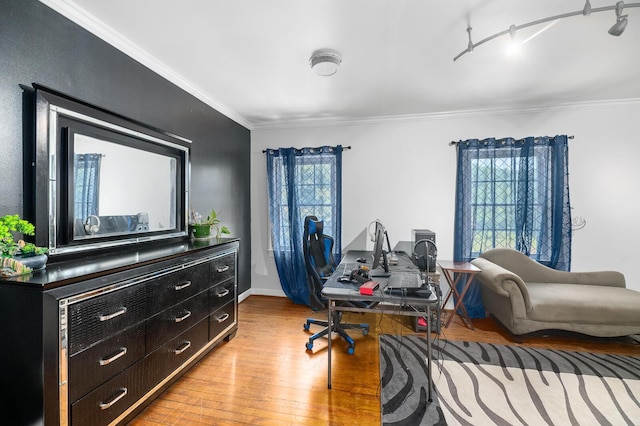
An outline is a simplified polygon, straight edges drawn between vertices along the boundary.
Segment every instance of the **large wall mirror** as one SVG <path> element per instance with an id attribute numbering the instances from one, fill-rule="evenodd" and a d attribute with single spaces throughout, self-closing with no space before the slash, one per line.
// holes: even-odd
<path id="1" fill-rule="evenodd" d="M 135 243 L 187 236 L 189 172 L 189 141 L 41 87 L 36 87 L 36 219 L 36 243 L 48 247 L 51 254 L 69 253 Z"/>

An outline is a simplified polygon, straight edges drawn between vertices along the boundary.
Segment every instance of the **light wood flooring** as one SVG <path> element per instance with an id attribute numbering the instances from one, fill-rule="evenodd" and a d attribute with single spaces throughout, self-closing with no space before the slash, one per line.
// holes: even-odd
<path id="1" fill-rule="evenodd" d="M 129 423 L 133 426 L 193 425 L 380 425 L 378 337 L 380 333 L 414 333 L 412 318 L 388 315 L 345 313 L 345 322 L 368 322 L 372 328 L 366 337 L 354 329 L 349 333 L 356 341 L 355 355 L 346 354 L 346 344 L 339 338 L 335 338 L 332 348 L 332 390 L 327 389 L 327 339 L 315 342 L 313 353 L 305 351 L 305 344 L 310 334 L 302 329 L 307 317 L 326 318 L 326 311 L 314 313 L 306 306 L 296 305 L 286 298 L 259 296 L 251 296 L 239 305 L 239 329 L 235 338 L 217 347 Z M 442 329 L 441 339 L 489 342 L 499 344 L 516 344 L 542 348 L 636 355 L 640 355 L 640 343 L 630 337 L 607 339 L 592 338 L 572 333 L 551 333 L 526 336 L 517 344 L 511 335 L 491 318 L 474 320 L 475 331 L 469 330 L 457 316 L 448 329 Z"/>

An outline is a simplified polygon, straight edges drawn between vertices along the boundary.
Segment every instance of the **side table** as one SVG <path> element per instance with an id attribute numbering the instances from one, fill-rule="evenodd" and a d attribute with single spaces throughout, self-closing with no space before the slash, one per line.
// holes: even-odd
<path id="1" fill-rule="evenodd" d="M 444 326 L 447 329 L 456 313 L 460 315 L 470 328 L 474 331 L 474 327 L 464 305 L 463 300 L 471 284 L 476 273 L 481 271 L 479 268 L 469 262 L 460 262 L 444 260 L 438 260 L 437 262 L 450 288 L 448 293 L 442 304 L 443 309 L 453 294 L 457 298 L 457 302 L 452 313 L 448 318 Z M 461 293 L 458 292 L 457 285 L 464 274 L 468 276 Z"/>

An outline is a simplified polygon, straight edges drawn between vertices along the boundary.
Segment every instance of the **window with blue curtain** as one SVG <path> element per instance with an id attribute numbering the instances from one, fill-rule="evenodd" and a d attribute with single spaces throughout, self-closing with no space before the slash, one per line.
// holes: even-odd
<path id="1" fill-rule="evenodd" d="M 454 261 L 468 261 L 479 256 L 484 251 L 493 248 L 512 248 L 551 268 L 568 271 L 571 263 L 571 223 L 568 174 L 568 139 L 565 134 L 553 137 L 529 137 L 518 140 L 511 138 L 498 139 L 492 138 L 482 140 L 474 139 L 457 142 L 457 173 L 455 223 Z M 464 301 L 467 310 L 472 318 L 484 317 L 485 313 L 478 285 L 473 285 L 468 291 Z"/>
<path id="2" fill-rule="evenodd" d="M 314 215 L 324 222 L 324 233 L 334 238 L 334 259 L 341 259 L 341 205 L 342 145 L 332 147 L 306 148 L 300 149 L 290 148 L 266 149 L 269 208 L 273 253 L 282 288 L 286 295 L 296 303 L 310 305 L 309 288 L 303 252 L 303 236 L 304 218 L 309 215 Z"/>
<path id="3" fill-rule="evenodd" d="M 91 215 L 98 215 L 99 207 L 99 191 L 100 169 L 102 154 L 88 153 L 86 154 L 75 154 L 74 163 L 74 186 L 75 190 L 74 197 L 74 217 L 80 219 L 84 220 Z"/>

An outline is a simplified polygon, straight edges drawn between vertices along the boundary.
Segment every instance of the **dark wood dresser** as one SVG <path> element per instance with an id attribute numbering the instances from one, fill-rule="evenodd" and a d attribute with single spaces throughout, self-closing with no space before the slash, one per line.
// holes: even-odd
<path id="1" fill-rule="evenodd" d="M 233 337 L 238 328 L 237 259 L 239 241 L 235 238 L 218 242 L 214 241 L 184 241 L 162 244 L 147 248 L 123 248 L 112 253 L 50 263 L 44 271 L 23 277 L 0 280 L 1 379 L 4 391 L 0 408 L 7 425 L 102 425 L 123 423 L 131 419 L 189 368 L 218 344 Z"/>

